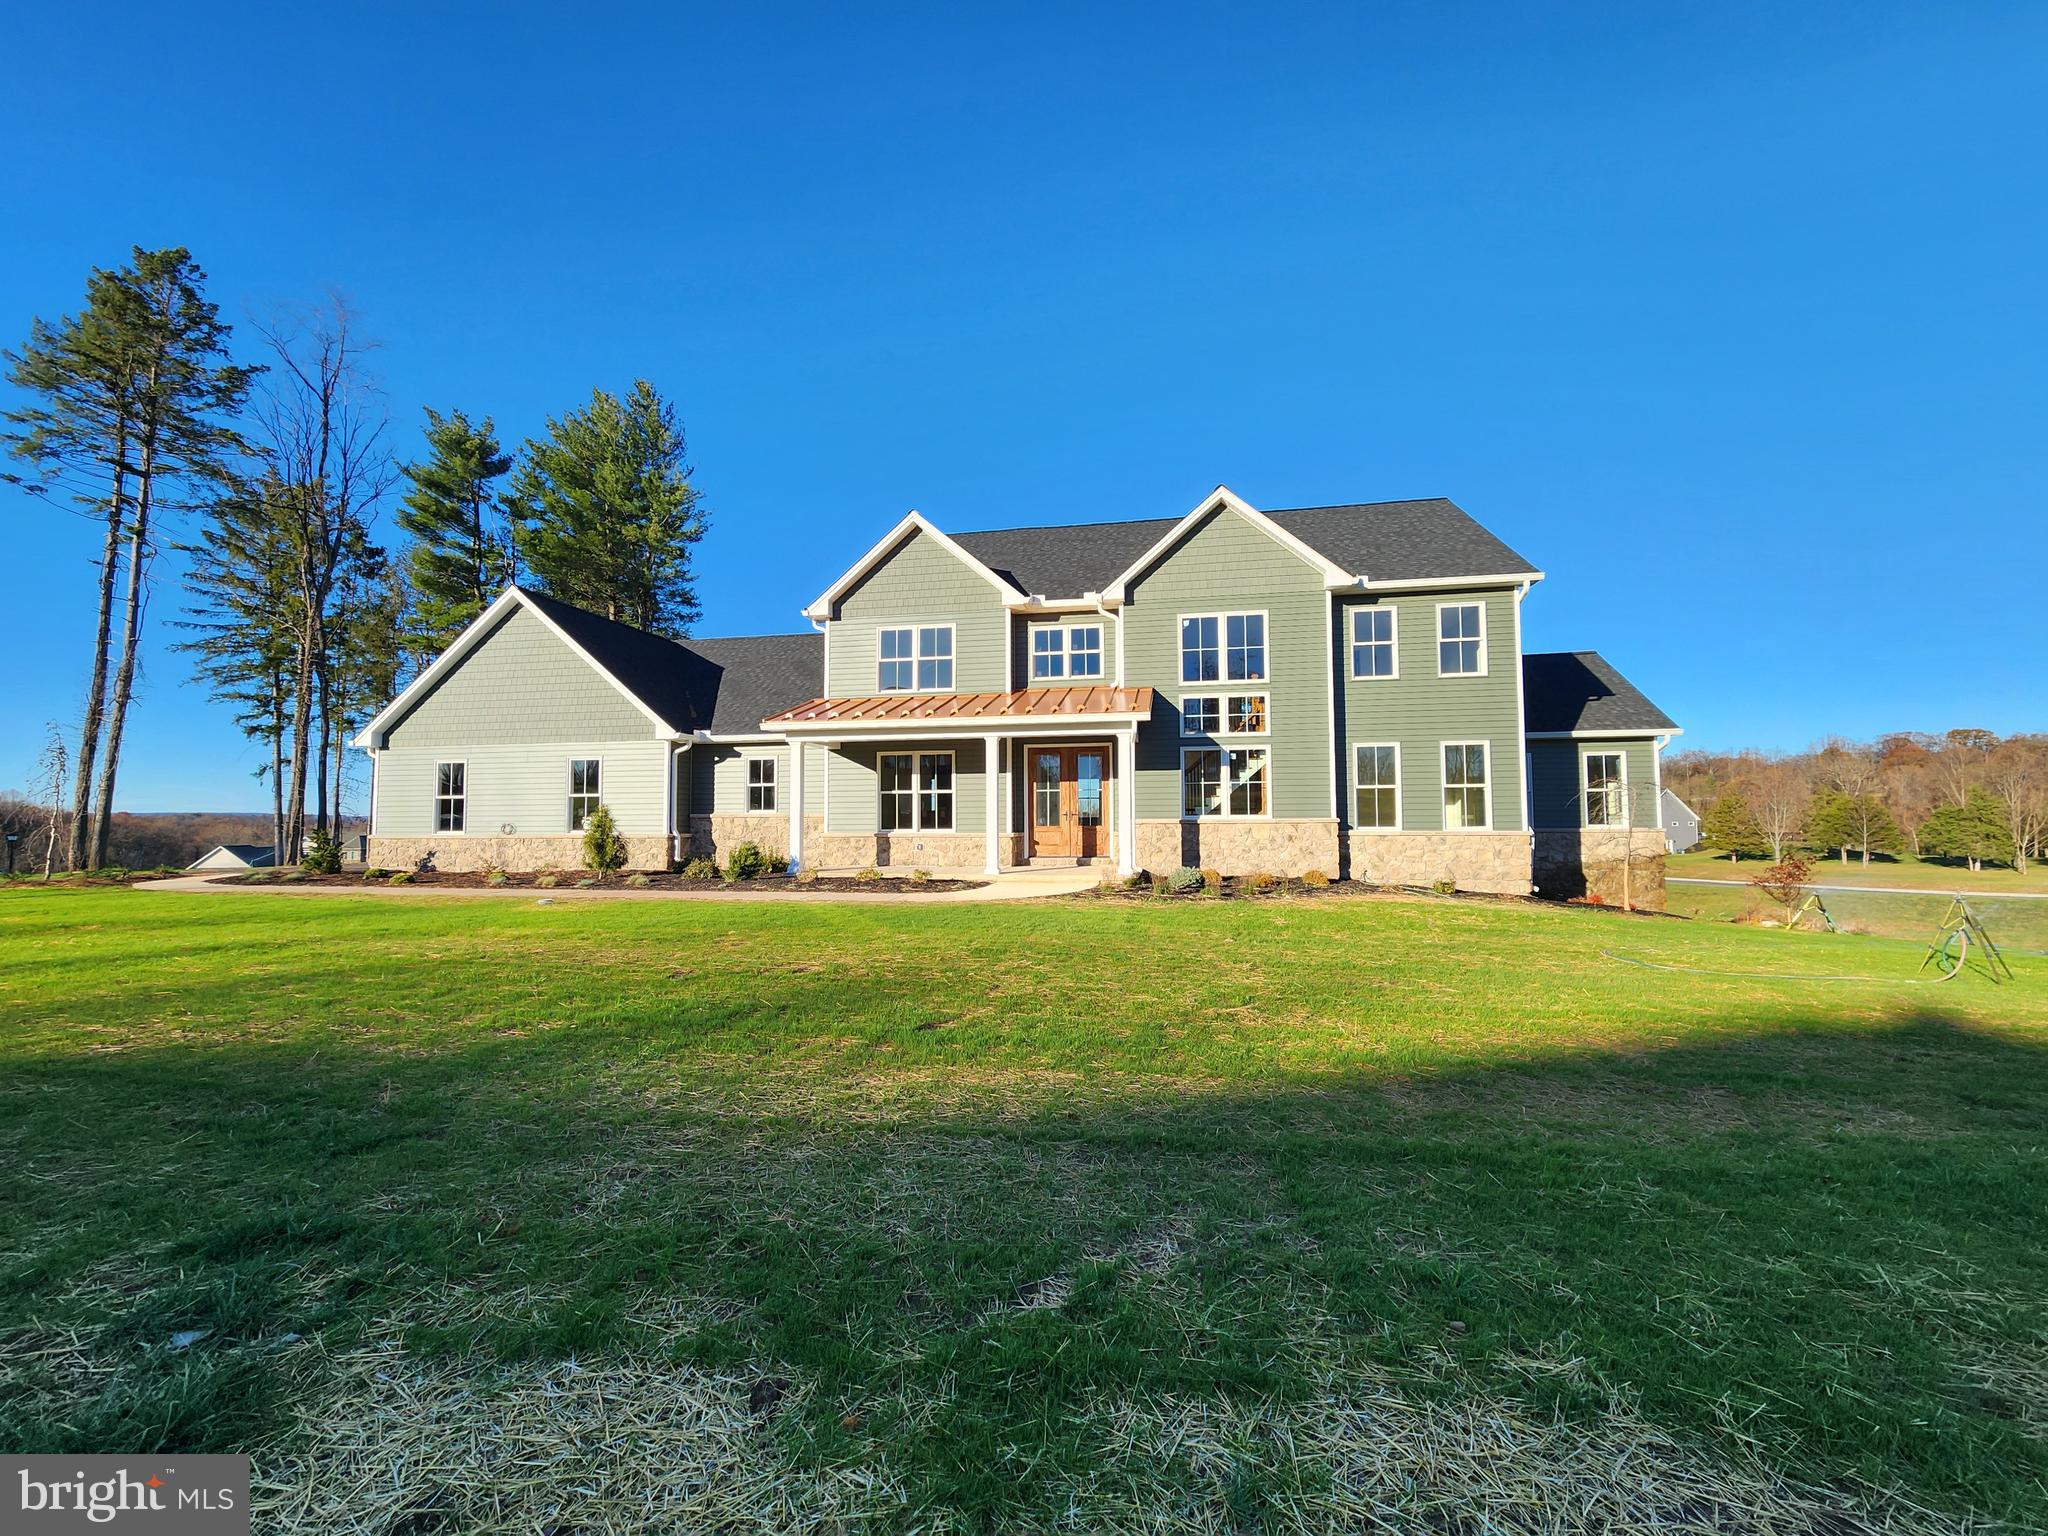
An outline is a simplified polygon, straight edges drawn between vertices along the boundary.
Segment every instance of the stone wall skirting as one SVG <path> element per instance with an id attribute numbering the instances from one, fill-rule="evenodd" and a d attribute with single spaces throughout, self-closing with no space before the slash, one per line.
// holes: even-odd
<path id="1" fill-rule="evenodd" d="M 517 872 L 580 870 L 583 866 L 583 844 L 581 834 L 546 837 L 443 835 L 412 837 L 370 836 L 365 857 L 371 867 L 410 871 L 431 853 L 434 869 L 449 872 L 471 872 L 491 867 Z M 626 837 L 626 869 L 661 871 L 669 868 L 669 839 L 662 835 Z"/>
<path id="2" fill-rule="evenodd" d="M 752 841 L 766 852 L 786 858 L 788 854 L 789 815 L 701 814 L 690 815 L 689 855 L 721 861 L 734 846 Z M 822 818 L 806 815 L 807 834 L 814 836 L 822 827 Z"/>
<path id="3" fill-rule="evenodd" d="M 1448 881 L 1460 891 L 1527 896 L 1532 886 L 1529 834 L 1522 832 L 1352 832 L 1348 834 L 1349 876 L 1354 880 L 1377 885 L 1429 887 Z"/>
<path id="4" fill-rule="evenodd" d="M 836 870 L 874 868 L 908 873 L 914 869 L 982 872 L 986 866 L 986 841 L 982 834 L 917 832 L 865 834 L 826 834 L 819 830 L 807 831 L 806 862 L 812 868 Z"/>
<path id="5" fill-rule="evenodd" d="M 1540 830 L 1535 833 L 1534 876 L 1540 895 L 1555 899 L 1585 899 L 1618 906 L 1624 902 L 1624 858 L 1628 876 L 1626 899 L 1641 910 L 1665 910 L 1665 839 L 1661 828 Z"/>
<path id="6" fill-rule="evenodd" d="M 1316 869 L 1335 878 L 1340 872 L 1338 822 L 1314 819 L 1230 820 L 1175 820 L 1139 820 L 1136 840 L 1137 868 L 1161 874 L 1180 867 L 1215 869 L 1224 875 L 1243 875 L 1263 872 L 1292 877 Z"/>

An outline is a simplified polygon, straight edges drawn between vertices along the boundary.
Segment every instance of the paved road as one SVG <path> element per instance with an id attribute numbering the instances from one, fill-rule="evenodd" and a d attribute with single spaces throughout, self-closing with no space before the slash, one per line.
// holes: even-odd
<path id="1" fill-rule="evenodd" d="M 2033 892 L 1990 890 L 1964 890 L 1929 888 L 1908 888 L 1862 885 L 1837 885 L 1807 881 L 1806 887 L 1826 893 L 1860 893 L 1916 895 L 1946 897 L 1961 895 L 1975 900 L 2018 899 L 2048 900 L 2048 892 Z M 1753 882 L 1743 880 L 1674 876 L 1666 876 L 1666 883 L 1747 887 Z"/>

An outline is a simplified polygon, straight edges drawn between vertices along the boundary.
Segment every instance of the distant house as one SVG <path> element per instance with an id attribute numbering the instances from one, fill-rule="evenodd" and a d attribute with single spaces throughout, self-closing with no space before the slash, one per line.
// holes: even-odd
<path id="1" fill-rule="evenodd" d="M 1669 789 L 1662 789 L 1660 795 L 1661 820 L 1665 832 L 1667 851 L 1673 853 L 1686 852 L 1699 845 L 1701 838 L 1700 817 Z"/>
<path id="2" fill-rule="evenodd" d="M 272 846 L 237 844 L 216 846 L 187 867 L 191 870 L 231 870 L 275 867 L 275 850 Z"/>
<path id="3" fill-rule="evenodd" d="M 1633 902 L 1653 905 L 1665 843 L 1655 810 L 1661 752 L 1679 727 L 1596 652 L 1523 654 L 1521 605 L 1542 573 L 1446 499 L 1261 512 L 1221 487 L 1180 517 L 950 534 L 911 513 L 805 607 L 802 633 L 671 641 L 517 586 L 508 589 L 358 736 L 373 763 L 368 861 L 386 867 L 542 869 L 580 865 L 584 820 L 601 801 L 614 818 L 633 868 L 660 868 L 748 843 L 819 868 L 998 871 L 1099 860 L 1124 874 L 1190 867 L 1231 874 L 1320 872 L 1374 883 L 1608 898 L 1636 868 Z"/>

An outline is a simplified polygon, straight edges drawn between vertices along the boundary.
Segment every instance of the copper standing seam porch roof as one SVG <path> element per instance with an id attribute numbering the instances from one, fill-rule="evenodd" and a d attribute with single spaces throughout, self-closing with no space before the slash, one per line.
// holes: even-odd
<path id="1" fill-rule="evenodd" d="M 1098 685 L 1083 687 L 1049 687 L 998 693 L 958 693 L 828 697 L 816 698 L 764 719 L 763 728 L 802 724 L 864 724 L 901 721 L 985 719 L 1054 719 L 1110 715 L 1150 715 L 1154 690 Z"/>

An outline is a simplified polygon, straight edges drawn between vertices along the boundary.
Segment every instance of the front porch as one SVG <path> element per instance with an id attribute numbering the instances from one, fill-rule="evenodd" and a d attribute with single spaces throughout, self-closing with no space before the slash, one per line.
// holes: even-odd
<path id="1" fill-rule="evenodd" d="M 874 868 L 972 871 L 990 876 L 1017 869 L 1109 865 L 1128 875 L 1136 866 L 1135 783 L 1137 728 L 1151 713 L 1151 690 L 1092 687 L 1024 690 L 1005 694 L 932 694 L 815 700 L 764 722 L 764 729 L 785 732 L 791 744 L 787 779 L 791 861 L 825 870 Z"/>

